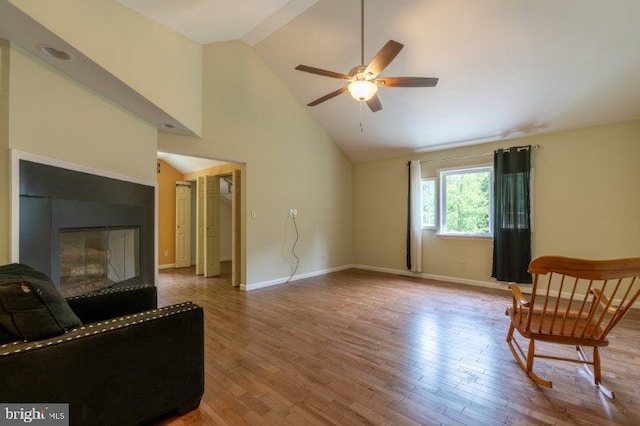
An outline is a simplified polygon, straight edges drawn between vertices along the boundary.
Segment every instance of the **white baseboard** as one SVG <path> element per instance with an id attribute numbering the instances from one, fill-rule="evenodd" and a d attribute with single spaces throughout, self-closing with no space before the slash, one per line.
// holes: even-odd
<path id="1" fill-rule="evenodd" d="M 325 274 L 350 269 L 359 269 L 385 273 L 402 276 L 430 279 L 439 281 L 456 283 L 480 287 L 503 290 L 507 290 L 507 284 L 468 279 L 456 277 L 443 276 L 431 274 L 417 273 L 405 270 L 399 270 L 388 268 L 357 264 L 350 264 L 325 270 L 321 270 L 303 274 L 295 275 L 289 282 Z M 241 283 L 240 289 L 247 291 L 283 284 L 288 281 L 288 277 L 282 278 L 246 285 Z"/>
<path id="2" fill-rule="evenodd" d="M 417 273 L 406 270 L 402 270 L 358 264 L 350 264 L 324 270 L 321 270 L 303 274 L 294 275 L 289 282 L 298 280 L 350 269 L 360 269 L 402 276 L 418 278 L 422 278 L 451 283 L 454 283 L 479 287 L 508 291 L 508 284 L 495 281 L 489 281 L 473 280 L 464 278 L 422 273 Z M 240 290 L 249 291 L 286 283 L 289 277 L 276 279 L 252 284 L 240 284 Z M 640 309 L 640 301 L 636 301 L 631 307 L 635 309 Z M 531 288 L 527 286 L 522 288 L 523 293 L 531 293 Z"/>
<path id="3" fill-rule="evenodd" d="M 171 263 L 173 264 L 166 264 L 158 265 L 158 268 L 159 270 L 173 268 L 175 267 L 175 263 Z"/>
<path id="4" fill-rule="evenodd" d="M 272 280 L 266 281 L 250 284 L 241 284 L 240 289 L 245 291 L 249 291 L 272 286 L 286 283 L 287 281 L 291 282 L 296 281 L 302 279 L 309 278 L 343 270 L 352 269 L 354 265 L 345 265 L 337 267 L 322 270 L 314 271 L 309 273 L 294 275 L 289 281 L 289 277 L 280 278 Z"/>
<path id="5" fill-rule="evenodd" d="M 425 278 L 440 281 L 451 282 L 461 284 L 494 289 L 504 290 L 508 290 L 508 284 L 505 283 L 485 281 L 475 280 L 468 279 L 455 277 L 442 276 L 431 274 L 421 274 L 421 278 Z"/>
<path id="6" fill-rule="evenodd" d="M 372 271 L 386 273 L 396 275 L 412 277 L 420 277 L 420 274 L 405 270 L 399 270 L 388 268 L 373 266 L 359 264 L 350 265 L 352 268 Z"/>
<path id="7" fill-rule="evenodd" d="M 438 281 L 448 282 L 474 286 L 495 289 L 506 290 L 509 286 L 503 283 L 486 281 L 474 280 L 456 277 L 444 276 L 432 274 L 420 273 L 413 272 L 406 270 L 400 270 L 364 265 L 356 264 L 351 266 L 354 268 L 386 273 L 403 276 L 430 279 Z"/>

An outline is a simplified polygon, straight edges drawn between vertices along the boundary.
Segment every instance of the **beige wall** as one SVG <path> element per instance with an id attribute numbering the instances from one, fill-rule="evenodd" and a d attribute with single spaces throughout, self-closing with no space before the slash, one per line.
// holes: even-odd
<path id="1" fill-rule="evenodd" d="M 406 161 L 413 159 L 423 160 L 476 154 L 514 145 L 540 144 L 543 148 L 533 152 L 534 183 L 533 216 L 534 222 L 533 255 L 560 255 L 590 258 L 640 257 L 640 198 L 637 194 L 640 172 L 637 161 L 640 156 L 640 120 L 628 122 L 544 135 L 464 148 L 354 165 L 354 255 L 356 264 L 405 272 L 406 210 Z M 463 282 L 491 282 L 492 239 L 446 238 L 437 236 L 435 231 L 425 230 L 423 234 L 423 274 L 457 278 Z M 437 169 L 466 165 L 492 163 L 492 158 L 488 156 L 471 159 L 423 165 L 423 177 L 437 176 Z"/>
<path id="2" fill-rule="evenodd" d="M 10 2 L 139 93 L 197 134 L 201 132 L 202 45 L 114 1 L 94 0 L 60 0 L 52 1 L 30 0 L 10 0 Z"/>
<path id="3" fill-rule="evenodd" d="M 156 168 L 157 130 L 150 124 L 50 67 L 12 43 L 10 66 L 10 101 L 9 148 L 16 149 L 155 183 Z"/>
<path id="4" fill-rule="evenodd" d="M 9 81 L 10 96 L 9 103 L 8 148 L 60 160 L 153 184 L 156 173 L 157 130 L 151 125 L 122 108 L 53 69 L 12 43 L 10 48 Z M 0 225 L 3 229 L 9 228 L 9 182 L 1 185 L 0 196 L 8 202 L 1 204 Z M 4 249 L 0 250 L 0 261 L 9 262 L 10 256 Z M 3 148 L 2 157 L 9 156 Z M 8 158 L 3 158 L 4 163 L 8 165 Z M 3 240 L 8 240 L 3 231 Z"/>
<path id="5" fill-rule="evenodd" d="M 176 181 L 183 180 L 183 174 L 162 160 L 157 160 L 160 165 L 160 173 L 157 174 L 158 220 L 157 228 L 158 230 L 158 265 L 162 265 L 175 264 L 175 241 L 176 219 Z"/>
<path id="6" fill-rule="evenodd" d="M 195 139 L 160 132 L 159 145 L 162 151 L 242 162 L 246 163 L 243 182 L 243 226 L 246 231 L 247 283 L 251 285 L 287 278 L 295 263 L 290 251 L 293 240 L 293 225 L 287 212 L 288 208 L 299 208 L 298 224 L 301 236 L 296 250 L 302 261 L 297 274 L 311 273 L 350 264 L 352 259 L 352 171 L 350 162 L 251 47 L 238 41 L 211 44 L 204 46 L 203 93 L 203 137 Z"/>
<path id="7" fill-rule="evenodd" d="M 9 142 L 8 138 L 9 134 L 8 128 L 9 124 L 9 71 L 10 49 L 8 41 L 0 39 L 0 264 L 4 264 L 10 262 L 10 215 L 8 206 L 10 205 L 10 193 L 9 189 L 10 181 L 10 163 L 8 146 Z"/>

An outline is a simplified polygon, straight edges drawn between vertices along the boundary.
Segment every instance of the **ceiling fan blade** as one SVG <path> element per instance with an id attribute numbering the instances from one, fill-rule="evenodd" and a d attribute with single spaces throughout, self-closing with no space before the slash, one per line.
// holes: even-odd
<path id="1" fill-rule="evenodd" d="M 319 104 L 335 97 L 347 91 L 347 87 L 346 86 L 342 88 L 328 94 L 306 105 L 309 106 L 315 106 Z"/>
<path id="2" fill-rule="evenodd" d="M 389 65 L 402 49 L 404 45 L 395 41 L 390 40 L 375 56 L 364 71 L 364 75 L 366 79 L 371 79 L 376 77 Z"/>
<path id="3" fill-rule="evenodd" d="M 376 79 L 376 83 L 381 87 L 434 87 L 438 82 L 439 78 L 413 77 L 386 77 L 382 78 Z"/>
<path id="4" fill-rule="evenodd" d="M 345 74 L 335 72 L 317 68 L 304 65 L 299 65 L 294 69 L 301 71 L 333 78 L 345 80 L 351 80 L 352 78 Z"/>
<path id="5" fill-rule="evenodd" d="M 375 113 L 376 112 L 382 109 L 382 105 L 379 98 L 377 94 L 374 95 L 374 96 L 367 101 L 366 102 L 371 111 Z"/>

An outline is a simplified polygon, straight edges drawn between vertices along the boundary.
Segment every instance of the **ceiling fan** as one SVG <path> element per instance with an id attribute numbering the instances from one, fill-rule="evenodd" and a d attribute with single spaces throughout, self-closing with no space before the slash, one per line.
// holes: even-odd
<path id="1" fill-rule="evenodd" d="M 417 77 L 379 77 L 380 73 L 392 62 L 402 49 L 404 45 L 393 40 L 388 41 L 374 57 L 368 65 L 364 65 L 364 0 L 361 0 L 361 65 L 352 68 L 349 74 L 340 73 L 299 64 L 295 69 L 300 71 L 348 81 L 348 85 L 315 100 L 307 105 L 314 106 L 333 98 L 348 91 L 355 100 L 366 103 L 372 112 L 377 112 L 383 108 L 377 93 L 379 87 L 433 87 L 438 83 L 438 78 Z"/>

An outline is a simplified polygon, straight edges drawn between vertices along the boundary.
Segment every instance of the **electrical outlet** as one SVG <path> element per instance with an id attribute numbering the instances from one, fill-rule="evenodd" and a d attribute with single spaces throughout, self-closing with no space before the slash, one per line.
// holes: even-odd
<path id="1" fill-rule="evenodd" d="M 168 250 L 166 250 L 165 249 L 164 254 L 165 257 L 169 256 L 169 254 Z"/>
<path id="2" fill-rule="evenodd" d="M 296 208 L 290 208 L 288 211 L 290 216 L 297 216 L 298 214 L 298 209 Z"/>

